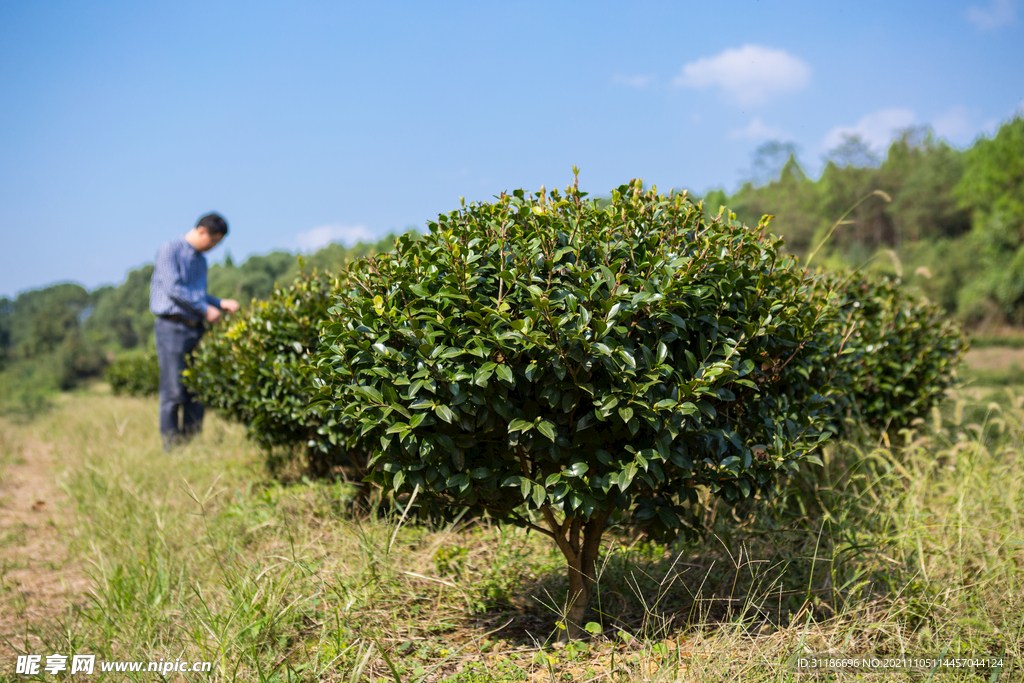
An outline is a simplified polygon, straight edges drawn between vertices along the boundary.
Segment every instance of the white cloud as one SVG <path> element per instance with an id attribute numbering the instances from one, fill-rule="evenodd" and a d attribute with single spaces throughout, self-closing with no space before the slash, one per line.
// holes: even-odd
<path id="1" fill-rule="evenodd" d="M 737 49 L 728 49 L 713 57 L 702 58 L 684 65 L 681 73 L 674 81 L 674 85 L 697 88 L 720 87 L 741 105 L 763 104 L 775 94 L 803 89 L 809 83 L 811 70 L 806 63 L 782 50 L 747 44 Z"/>
<path id="2" fill-rule="evenodd" d="M 731 130 L 728 135 L 728 139 L 751 139 L 755 140 L 772 139 L 777 139 L 786 137 L 785 133 L 780 128 L 764 124 L 760 119 L 755 117 L 745 128 Z"/>
<path id="3" fill-rule="evenodd" d="M 655 82 L 655 77 L 652 75 L 625 75 L 617 72 L 612 78 L 612 82 L 616 84 L 638 89 L 642 89 Z"/>
<path id="4" fill-rule="evenodd" d="M 911 110 L 894 108 L 877 111 L 863 117 L 853 126 L 838 126 L 829 131 L 823 139 L 822 148 L 827 151 L 834 149 L 843 143 L 845 136 L 857 135 L 876 152 L 885 152 L 892 141 L 896 138 L 899 131 L 913 125 L 916 117 Z"/>
<path id="5" fill-rule="evenodd" d="M 348 226 L 339 224 L 331 224 L 316 227 L 298 234 L 295 239 L 295 243 L 299 250 L 308 252 L 317 250 L 324 247 L 333 242 L 341 242 L 348 246 L 352 245 L 360 241 L 376 242 L 380 238 L 363 225 Z"/>
<path id="6" fill-rule="evenodd" d="M 957 145 L 964 145 L 969 143 L 979 134 L 980 129 L 972 123 L 970 116 L 966 107 L 962 106 L 956 106 L 934 119 L 933 130 L 937 136 Z"/>
<path id="7" fill-rule="evenodd" d="M 981 30 L 991 30 L 1013 23 L 1016 19 L 1016 9 L 1014 0 L 992 0 L 991 4 L 987 9 L 972 5 L 967 9 L 967 19 Z"/>

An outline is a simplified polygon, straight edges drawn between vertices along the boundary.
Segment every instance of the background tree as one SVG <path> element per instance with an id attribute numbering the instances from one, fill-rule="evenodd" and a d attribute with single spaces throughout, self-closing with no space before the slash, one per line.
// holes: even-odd
<path id="1" fill-rule="evenodd" d="M 786 250 L 792 253 L 802 254 L 810 248 L 813 237 L 818 234 L 824 222 L 819 207 L 820 199 L 814 182 L 810 181 L 791 152 L 771 182 L 759 187 L 747 182 L 732 198 L 716 197 L 710 210 L 716 212 L 719 205 L 726 204 L 742 222 L 755 226 L 764 215 L 773 215 L 772 230 L 786 237 Z"/>
<path id="2" fill-rule="evenodd" d="M 83 323 L 83 333 L 92 340 L 110 350 L 129 350 L 151 346 L 155 319 L 149 310 L 150 286 L 153 270 L 153 265 L 146 265 L 129 272 L 124 282 L 116 287 L 101 287 L 92 293 L 94 305 Z"/>
<path id="3" fill-rule="evenodd" d="M 749 181 L 756 187 L 761 187 L 779 179 L 784 168 L 791 163 L 796 163 L 798 148 L 795 143 L 770 140 L 763 143 L 755 150 L 752 161 Z"/>
<path id="4" fill-rule="evenodd" d="M 1018 116 L 1001 126 L 993 138 L 980 140 L 965 153 L 963 177 L 955 189 L 962 208 L 971 210 L 973 219 L 972 244 L 984 270 L 980 277 L 964 290 L 960 303 L 962 313 L 969 319 L 977 320 L 987 315 L 986 301 L 993 303 L 1004 318 L 1018 324 L 1024 322 L 1024 118 Z"/>

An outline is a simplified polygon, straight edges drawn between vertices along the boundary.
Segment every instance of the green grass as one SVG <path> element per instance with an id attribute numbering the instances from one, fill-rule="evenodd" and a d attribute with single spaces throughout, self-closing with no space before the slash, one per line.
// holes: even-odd
<path id="1" fill-rule="evenodd" d="M 1024 336 L 1019 329 L 1008 329 L 1003 331 L 994 333 L 984 333 L 976 332 L 969 335 L 971 348 L 1005 347 L 1010 348 L 1024 348 Z"/>
<path id="2" fill-rule="evenodd" d="M 546 538 L 477 518 L 436 526 L 387 503 L 366 512 L 349 484 L 299 479 L 284 485 L 263 470 L 264 456 L 244 439 L 243 429 L 210 416 L 202 437 L 170 455 L 162 453 L 156 429 L 156 401 L 92 393 L 70 396 L 34 421 L 1 429 L 0 473 L 27 438 L 49 441 L 70 471 L 62 483 L 71 500 L 60 525 L 74 559 L 67 568 L 88 575 L 92 590 L 60 608 L 60 618 L 24 623 L 52 652 L 94 654 L 100 659 L 181 659 L 214 661 L 215 681 L 378 680 L 469 682 L 543 681 L 777 681 L 830 679 L 794 675 L 789 664 L 797 652 L 1002 655 L 1018 663 L 995 680 L 1020 680 L 1024 634 L 1024 397 L 995 388 L 979 402 L 962 396 L 887 445 L 863 442 L 829 449 L 824 465 L 790 479 L 779 497 L 736 510 L 710 504 L 697 512 L 705 530 L 700 536 L 668 546 L 648 541 L 626 527 L 610 531 L 600 562 L 602 575 L 592 617 L 604 632 L 587 643 L 561 645 L 555 641 L 566 589 L 563 563 Z M 876 672 L 862 680 L 990 680 L 947 671 L 930 677 Z M 15 681 L 13 652 L 0 673 Z"/>

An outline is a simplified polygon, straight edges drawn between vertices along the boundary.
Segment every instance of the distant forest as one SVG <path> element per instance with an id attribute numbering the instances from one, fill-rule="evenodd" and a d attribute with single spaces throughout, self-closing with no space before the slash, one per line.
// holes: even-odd
<path id="1" fill-rule="evenodd" d="M 704 198 L 706 211 L 716 212 L 723 204 L 746 224 L 756 224 L 766 214 L 773 216 L 771 230 L 785 237 L 788 251 L 806 259 L 821 244 L 810 265 L 834 268 L 861 268 L 893 274 L 957 316 L 970 328 L 1024 324 L 1024 168 L 1024 118 L 1018 116 L 1004 123 L 993 138 L 980 138 L 963 152 L 935 138 L 927 127 L 904 130 L 879 160 L 859 137 L 848 137 L 841 146 L 829 153 L 824 170 L 816 181 L 807 177 L 798 162 L 793 146 L 772 141 L 761 146 L 754 157 L 752 179 L 731 196 L 722 191 L 709 192 Z"/>
<path id="2" fill-rule="evenodd" d="M 789 251 L 804 261 L 813 254 L 810 267 L 867 269 L 891 274 L 940 304 L 973 329 L 1024 324 L 1024 118 L 1018 116 L 1002 124 L 995 137 L 979 139 L 967 150 L 959 150 L 934 137 L 929 128 L 906 129 L 879 159 L 861 139 L 852 136 L 830 153 L 820 178 L 812 181 L 801 168 L 793 144 L 766 142 L 755 153 L 750 180 L 731 196 L 719 190 L 704 195 L 704 211 L 716 215 L 724 206 L 746 224 L 756 225 L 764 215 L 772 215 L 771 230 L 785 238 Z M 151 264 L 130 272 L 123 284 L 88 290 L 76 284 L 65 283 L 21 293 L 14 299 L 0 298 L 0 410 L 30 410 L 46 401 L 48 395 L 99 375 L 114 356 L 151 352 L 153 317 L 148 311 Z M 208 289 L 214 296 L 235 298 L 244 303 L 269 296 L 276 284 L 290 283 L 301 269 L 295 254 L 275 252 L 235 265 L 229 257 L 209 269 Z M 334 243 L 304 258 L 305 268 L 335 271 L 352 259 L 392 248 L 394 235 L 373 244 L 359 244 L 349 249 Z"/>

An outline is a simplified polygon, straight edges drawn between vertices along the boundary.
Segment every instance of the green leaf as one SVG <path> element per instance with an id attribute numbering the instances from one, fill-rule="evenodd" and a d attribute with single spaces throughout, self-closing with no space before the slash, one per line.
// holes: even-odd
<path id="1" fill-rule="evenodd" d="M 512 370 L 507 366 L 503 364 L 497 366 L 496 373 L 500 379 L 511 384 L 514 384 L 514 380 Z"/>
<path id="2" fill-rule="evenodd" d="M 585 462 L 579 461 L 572 464 L 566 471 L 570 473 L 576 477 L 581 477 L 589 471 L 589 465 Z"/>
<path id="3" fill-rule="evenodd" d="M 685 321 L 676 314 L 670 314 L 668 317 L 669 322 L 676 327 L 685 329 L 687 326 Z"/>
<path id="4" fill-rule="evenodd" d="M 519 418 L 515 418 L 509 423 L 508 432 L 510 433 L 518 431 L 525 433 L 529 431 L 534 427 L 534 423 Z"/>
<path id="5" fill-rule="evenodd" d="M 628 407 L 620 407 L 617 412 L 620 417 L 624 423 L 628 423 L 633 416 L 633 412 L 632 408 Z"/>
<path id="6" fill-rule="evenodd" d="M 454 419 L 454 415 L 451 409 L 444 405 L 439 404 L 433 407 L 435 415 L 447 423 L 452 423 Z"/>
<path id="7" fill-rule="evenodd" d="M 737 456 L 729 456 L 721 461 L 720 465 L 722 469 L 725 469 L 735 471 L 739 471 L 740 458 Z"/>
<path id="8" fill-rule="evenodd" d="M 553 442 L 556 437 L 556 428 L 554 424 L 545 420 L 541 420 L 537 425 L 537 429 L 546 437 Z"/>
<path id="9" fill-rule="evenodd" d="M 354 386 L 353 390 L 368 399 L 372 402 L 380 404 L 384 403 L 383 397 L 377 389 L 371 386 L 363 385 L 358 386 Z"/>
<path id="10" fill-rule="evenodd" d="M 542 486 L 538 484 L 533 484 L 533 489 L 532 493 L 533 501 L 536 507 L 541 507 L 545 500 L 547 495 L 546 489 Z"/>
<path id="11" fill-rule="evenodd" d="M 634 478 L 638 470 L 636 463 L 631 462 L 621 471 L 618 477 L 618 486 L 623 492 L 627 490 Z"/>
<path id="12" fill-rule="evenodd" d="M 700 411 L 705 414 L 709 417 L 713 419 L 717 416 L 717 412 L 713 405 L 709 402 L 702 399 L 697 401 L 697 405 Z"/>
<path id="13" fill-rule="evenodd" d="M 473 383 L 478 386 L 485 387 L 488 385 L 488 379 L 492 376 L 493 372 L 492 369 L 485 369 L 486 365 L 485 365 L 476 372 L 474 376 Z M 494 365 L 492 362 L 490 365 Z"/>
<path id="14" fill-rule="evenodd" d="M 667 357 L 668 353 L 668 349 L 664 342 L 659 341 L 657 348 L 656 362 L 659 365 L 664 363 Z"/>
<path id="15" fill-rule="evenodd" d="M 591 410 L 578 420 L 576 427 L 577 432 L 585 430 L 594 424 L 597 420 Z"/>

